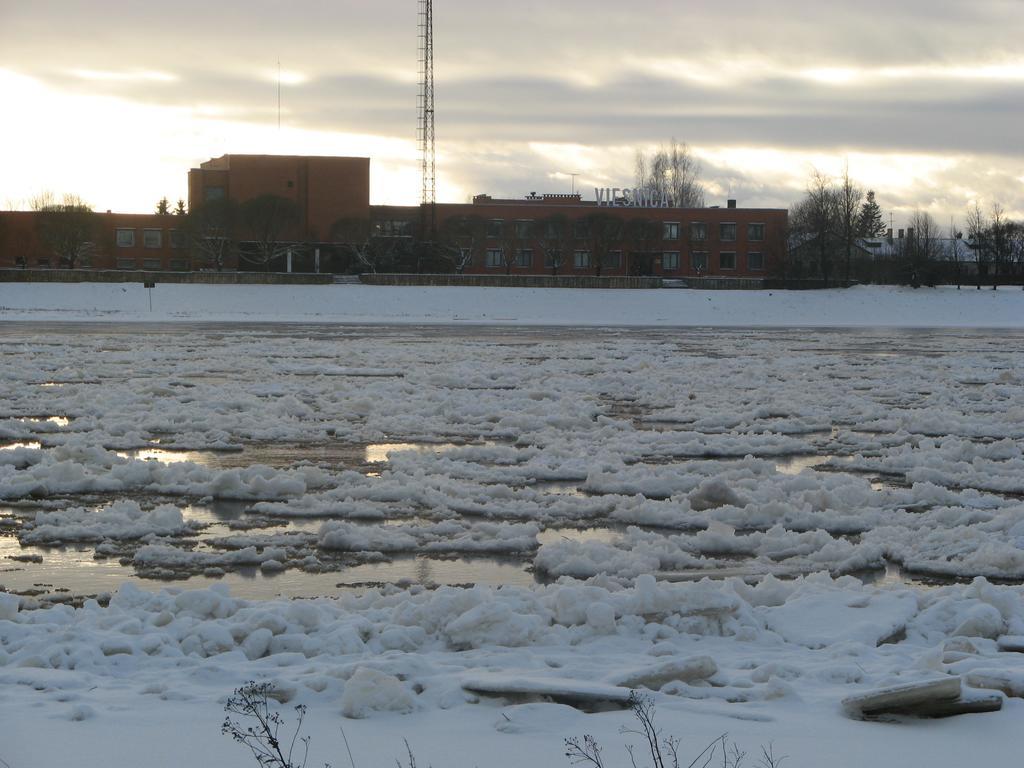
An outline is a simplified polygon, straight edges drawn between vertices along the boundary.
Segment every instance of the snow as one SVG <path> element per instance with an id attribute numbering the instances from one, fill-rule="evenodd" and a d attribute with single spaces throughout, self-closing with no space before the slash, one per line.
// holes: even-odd
<path id="1" fill-rule="evenodd" d="M 443 287 L 194 285 L 162 283 L 152 290 L 153 310 L 149 310 L 149 292 L 141 284 L 61 283 L 0 283 L 0 320 L 49 320 L 156 321 L 409 323 L 481 323 L 491 325 L 791 327 L 973 327 L 1020 328 L 1024 323 L 1024 296 L 1019 289 L 1006 288 L 999 290 L 914 289 L 870 286 L 845 290 L 797 291 L 604 290 Z"/>
<path id="2" fill-rule="evenodd" d="M 141 741 L 153 746 L 148 765 L 171 765 L 184 742 L 228 766 L 245 766 L 247 755 L 213 743 L 226 693 L 250 679 L 269 682 L 279 701 L 310 706 L 309 730 L 318 759 L 336 759 L 337 714 L 360 721 L 345 727 L 360 759 L 369 764 L 399 755 L 405 735 L 420 757 L 450 764 L 520 765 L 526 753 L 544 764 L 560 764 L 561 738 L 582 732 L 595 733 L 612 750 L 629 713 L 585 714 L 554 702 L 622 701 L 629 691 L 622 683 L 654 687 L 660 725 L 702 747 L 726 727 L 747 750 L 771 741 L 797 764 L 814 764 L 813 756 L 829 749 L 830 765 L 857 766 L 868 756 L 883 764 L 888 750 L 913 748 L 935 765 L 962 765 L 967 752 L 954 745 L 965 737 L 997 762 L 1011 760 L 1024 700 L 1009 698 L 998 713 L 966 716 L 968 721 L 870 731 L 871 746 L 848 747 L 867 733 L 839 715 L 840 702 L 937 681 L 959 689 L 961 674 L 978 684 L 1016 692 L 1020 684 L 1020 663 L 1010 666 L 992 641 L 973 638 L 973 670 L 937 659 L 934 652 L 950 639 L 950 626 L 936 606 L 963 613 L 982 594 L 1004 605 L 1010 623 L 1024 623 L 1024 590 L 978 583 L 923 592 L 866 586 L 855 580 L 818 576 L 751 587 L 738 580 L 663 585 L 646 576 L 626 587 L 568 583 L 533 588 L 370 590 L 338 599 L 245 601 L 221 589 L 150 593 L 125 585 L 104 608 L 90 601 L 77 610 L 66 606 L 10 612 L 10 597 L 0 604 L 0 682 L 6 693 L 0 707 L 4 759 L 11 764 L 51 763 L 64 753 L 63 740 L 44 737 L 59 732 L 76 741 L 80 765 L 99 766 L 110 760 L 102 739 L 116 728 L 127 743 L 119 753 L 132 755 Z M 859 610 L 906 621 L 906 639 L 878 646 L 875 632 L 815 636 L 812 648 L 801 630 L 789 641 L 786 627 L 811 605 L 823 625 Z M 593 605 L 603 605 L 617 617 L 613 626 L 594 627 L 585 618 Z M 453 753 L 451 739 L 471 735 Z"/>
<path id="3" fill-rule="evenodd" d="M 252 758 L 218 733 L 226 696 L 250 679 L 269 683 L 286 716 L 307 704 L 312 763 L 348 764 L 338 726 L 342 721 L 357 765 L 380 765 L 403 755 L 406 736 L 422 765 L 565 765 L 563 738 L 591 732 L 604 744 L 609 764 L 621 763 L 626 690 L 639 686 L 655 697 L 660 726 L 683 737 L 688 759 L 725 730 L 747 751 L 772 742 L 790 765 L 888 765 L 897 755 L 940 768 L 1014 763 L 1024 703 L 1024 505 L 1020 496 L 1024 457 L 1024 349 L 1019 331 L 770 330 L 518 328 L 543 318 L 568 324 L 715 322 L 711 307 L 726 307 L 737 324 L 759 311 L 764 325 L 865 322 L 952 324 L 982 306 L 978 321 L 1021 327 L 1019 292 L 860 290 L 822 294 L 714 294 L 710 296 L 684 291 L 639 292 L 415 291 L 343 287 L 227 293 L 216 311 L 239 325 L 0 324 L 0 585 L 0 622 L 0 759 L 11 765 L 180 765 L 191 760 L 241 768 Z M 964 686 L 965 707 L 1001 705 L 1001 711 L 887 725 L 844 718 L 842 700 L 937 679 Z M 503 317 L 501 328 L 315 325 L 313 320 L 441 322 L 462 313 Z M 80 295 L 108 301 L 110 314 L 67 311 L 66 319 L 134 320 L 131 289 L 83 286 Z M 304 325 L 254 325 L 238 297 L 249 295 L 271 319 L 303 320 Z M 197 303 L 177 320 L 216 318 Z M 182 311 L 204 291 L 182 286 Z M 3 286 L 0 306 L 23 300 Z M 45 286 L 43 299 L 77 286 Z"/>

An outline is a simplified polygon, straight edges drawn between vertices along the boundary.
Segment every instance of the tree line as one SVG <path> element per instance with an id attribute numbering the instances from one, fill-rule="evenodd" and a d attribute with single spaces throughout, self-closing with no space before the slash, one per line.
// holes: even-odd
<path id="1" fill-rule="evenodd" d="M 887 225 L 873 190 L 864 190 L 851 179 L 848 166 L 837 179 L 814 169 L 809 178 L 805 195 L 790 208 L 786 257 L 776 262 L 777 277 L 819 280 L 826 286 L 836 282 L 902 283 L 914 286 L 972 282 L 976 285 L 1024 282 L 1024 222 L 1010 220 L 999 202 L 984 210 L 976 201 L 966 213 L 964 229 L 952 219 L 947 231 L 927 211 L 915 210 L 897 234 Z"/>

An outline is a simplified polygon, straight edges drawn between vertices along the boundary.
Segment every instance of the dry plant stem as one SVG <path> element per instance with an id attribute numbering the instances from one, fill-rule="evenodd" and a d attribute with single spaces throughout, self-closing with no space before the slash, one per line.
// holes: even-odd
<path id="1" fill-rule="evenodd" d="M 283 750 L 279 735 L 283 720 L 280 714 L 270 709 L 269 696 L 272 687 L 266 683 L 259 684 L 251 681 L 236 690 L 225 705 L 226 717 L 221 728 L 222 734 L 230 735 L 235 741 L 248 747 L 261 768 L 304 768 L 308 757 L 310 738 L 299 736 L 306 711 L 305 705 L 296 706 L 297 720 L 288 743 L 287 754 Z M 294 763 L 292 759 L 297 743 L 303 744 L 304 750 L 301 763 Z M 233 720 L 231 714 L 255 721 L 256 725 L 249 725 L 243 720 Z"/>

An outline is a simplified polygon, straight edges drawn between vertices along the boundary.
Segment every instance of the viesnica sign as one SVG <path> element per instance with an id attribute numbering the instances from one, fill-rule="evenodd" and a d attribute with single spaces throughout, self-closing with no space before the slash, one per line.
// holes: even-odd
<path id="1" fill-rule="evenodd" d="M 676 208 L 674 199 L 666 192 L 660 192 L 638 188 L 595 188 L 595 197 L 598 205 L 604 207 L 660 208 Z"/>

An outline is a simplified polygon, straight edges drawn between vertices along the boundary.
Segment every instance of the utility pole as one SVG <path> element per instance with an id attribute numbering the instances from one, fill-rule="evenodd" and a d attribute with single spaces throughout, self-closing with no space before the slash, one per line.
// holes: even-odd
<path id="1" fill-rule="evenodd" d="M 422 182 L 421 197 L 420 239 L 432 243 L 436 241 L 437 228 L 436 213 L 436 163 L 435 140 L 433 49 L 433 23 L 432 0 L 419 0 L 419 44 L 420 86 L 418 102 L 419 112 L 419 125 L 418 136 L 420 145 Z"/>

